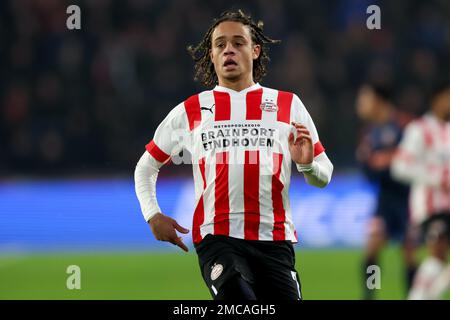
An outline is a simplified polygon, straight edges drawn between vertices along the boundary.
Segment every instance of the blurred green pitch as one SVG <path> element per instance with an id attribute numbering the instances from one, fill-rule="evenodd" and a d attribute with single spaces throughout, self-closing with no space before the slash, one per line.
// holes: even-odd
<path id="1" fill-rule="evenodd" d="M 127 253 L 44 254 L 37 254 L 26 256 L 0 256 L 0 299 L 150 299 L 155 300 L 178 299 L 211 299 L 200 273 L 196 256 L 192 251 L 188 254 L 178 253 L 155 253 L 151 252 Z M 361 295 L 361 271 L 359 267 L 362 257 L 361 250 L 336 249 L 330 250 L 308 250 L 302 249 L 297 251 L 297 269 L 300 274 L 304 299 L 359 299 Z M 402 264 L 400 259 L 401 255 L 398 248 L 392 246 L 382 254 L 382 287 L 376 294 L 378 299 L 404 299 Z M 66 268 L 73 264 L 81 267 L 81 290 L 67 290 L 66 285 Z"/>

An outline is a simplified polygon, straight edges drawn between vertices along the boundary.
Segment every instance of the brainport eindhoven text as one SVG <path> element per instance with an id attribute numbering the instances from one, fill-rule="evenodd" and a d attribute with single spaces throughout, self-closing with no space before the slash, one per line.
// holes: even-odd
<path id="1" fill-rule="evenodd" d="M 274 134 L 276 130 L 272 128 L 263 128 L 258 124 L 249 124 L 248 126 L 237 124 L 226 125 L 214 126 L 214 129 L 202 132 L 201 135 L 202 142 L 205 152 L 216 148 L 237 147 L 243 146 L 244 147 L 273 147 L 274 143 Z"/>

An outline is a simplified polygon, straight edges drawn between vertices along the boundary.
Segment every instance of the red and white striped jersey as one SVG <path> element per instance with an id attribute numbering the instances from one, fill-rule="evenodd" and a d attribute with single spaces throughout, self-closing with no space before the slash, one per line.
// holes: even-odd
<path id="1" fill-rule="evenodd" d="M 404 135 L 392 164 L 393 174 L 400 178 L 404 178 L 411 183 L 410 200 L 410 219 L 412 223 L 419 224 L 425 220 L 429 215 L 441 211 L 450 210 L 450 122 L 444 122 L 439 120 L 433 115 L 429 113 L 414 121 L 407 126 L 405 130 Z"/>
<path id="2" fill-rule="evenodd" d="M 193 220 L 192 234 L 194 243 L 198 243 L 208 234 L 222 235 L 251 240 L 290 240 L 296 243 L 297 239 L 292 220 L 288 196 L 291 172 L 291 159 L 288 147 L 288 135 L 292 128 L 291 121 L 303 124 L 310 130 L 314 146 L 314 156 L 318 155 L 324 151 L 319 139 L 314 123 L 302 102 L 295 94 L 271 89 L 256 84 L 239 92 L 218 85 L 212 90 L 202 92 L 189 98 L 175 107 L 157 128 L 153 139 L 145 148 L 158 162 L 166 162 L 173 155 L 184 149 L 189 151 L 192 157 L 196 204 Z"/>

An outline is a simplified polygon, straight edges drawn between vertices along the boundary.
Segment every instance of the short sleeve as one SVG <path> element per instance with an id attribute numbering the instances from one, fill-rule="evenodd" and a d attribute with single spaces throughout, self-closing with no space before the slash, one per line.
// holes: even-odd
<path id="1" fill-rule="evenodd" d="M 318 133 L 312 118 L 304 105 L 298 96 L 294 94 L 293 101 L 293 105 L 292 120 L 305 126 L 309 131 L 311 135 L 312 140 L 314 149 L 314 157 L 316 157 L 326 150 L 325 149 L 320 141 Z"/>
<path id="2" fill-rule="evenodd" d="M 169 112 L 169 113 L 156 129 L 153 139 L 146 145 L 146 150 L 159 162 L 164 163 L 168 161 L 172 155 L 179 153 L 183 147 L 183 138 L 186 133 L 186 114 L 184 106 L 184 103 L 181 103 Z"/>

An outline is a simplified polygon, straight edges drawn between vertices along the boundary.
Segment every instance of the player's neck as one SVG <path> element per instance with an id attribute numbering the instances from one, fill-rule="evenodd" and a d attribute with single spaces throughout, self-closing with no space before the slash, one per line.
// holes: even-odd
<path id="1" fill-rule="evenodd" d="M 380 124 L 388 122 L 392 119 L 394 115 L 394 111 L 392 107 L 390 106 L 385 106 L 381 107 L 375 120 L 375 122 L 380 123 Z"/>
<path id="2" fill-rule="evenodd" d="M 239 92 L 256 84 L 254 82 L 252 77 L 248 79 L 241 79 L 237 81 L 232 81 L 225 79 L 219 79 L 219 86 L 223 87 Z"/>
<path id="3" fill-rule="evenodd" d="M 440 108 L 434 107 L 431 112 L 438 121 L 438 122 L 443 123 L 450 121 L 450 119 L 447 119 L 446 114 L 439 109 Z"/>

